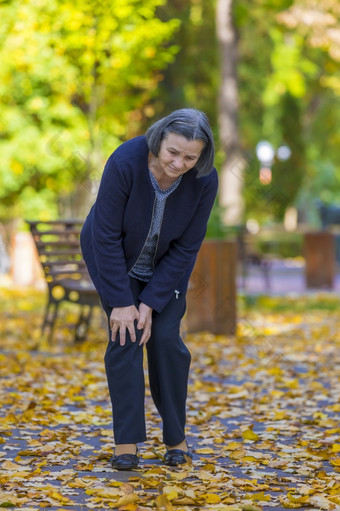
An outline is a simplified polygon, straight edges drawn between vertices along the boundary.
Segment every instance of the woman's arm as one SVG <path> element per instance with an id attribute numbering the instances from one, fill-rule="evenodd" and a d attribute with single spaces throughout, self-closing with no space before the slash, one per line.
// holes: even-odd
<path id="1" fill-rule="evenodd" d="M 111 308 L 132 306 L 134 302 L 130 288 L 129 279 L 122 244 L 122 229 L 124 213 L 130 190 L 126 178 L 112 156 L 111 156 L 106 164 L 99 189 L 98 194 L 93 210 L 92 232 L 94 255 L 100 283 L 100 292 L 102 301 Z"/>

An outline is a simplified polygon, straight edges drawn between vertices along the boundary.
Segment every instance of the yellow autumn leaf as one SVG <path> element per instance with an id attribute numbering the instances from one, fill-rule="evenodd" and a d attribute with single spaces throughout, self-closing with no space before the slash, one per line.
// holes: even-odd
<path id="1" fill-rule="evenodd" d="M 179 493 L 181 492 L 181 488 L 173 486 L 165 486 L 162 491 L 167 497 L 169 501 L 171 501 L 177 498 Z"/>
<path id="2" fill-rule="evenodd" d="M 235 504 L 235 499 L 231 497 L 226 497 L 222 499 L 222 502 L 223 506 L 218 506 L 218 509 L 220 509 L 223 511 L 240 511 L 240 507 L 239 506 L 235 506 L 232 504 Z M 245 507 L 242 507 L 242 511 L 244 508 Z"/>
<path id="3" fill-rule="evenodd" d="M 187 489 L 189 490 L 183 489 L 182 490 L 184 495 L 193 499 L 197 498 L 196 497 L 195 491 L 192 489 Z"/>
<path id="4" fill-rule="evenodd" d="M 296 502 L 295 503 L 290 501 L 288 498 L 284 498 L 280 497 L 280 502 L 284 508 L 295 509 L 301 508 L 302 506 L 300 503 Z"/>
<path id="5" fill-rule="evenodd" d="M 329 497 L 329 500 L 333 503 L 340 507 L 340 496 L 336 495 L 334 497 L 333 495 Z"/>
<path id="6" fill-rule="evenodd" d="M 186 461 L 186 464 L 184 465 L 192 465 L 193 463 L 193 461 L 191 457 L 184 454 L 184 457 Z"/>
<path id="7" fill-rule="evenodd" d="M 130 503 L 119 507 L 119 511 L 137 511 L 141 508 L 139 508 L 137 503 Z M 115 509 L 115 507 L 112 508 Z M 66 509 L 65 511 L 67 511 Z"/>
<path id="8" fill-rule="evenodd" d="M 246 453 L 245 450 L 241 449 L 240 450 L 236 450 L 231 452 L 229 455 L 230 458 L 233 459 L 240 459 L 244 457 Z"/>
<path id="9" fill-rule="evenodd" d="M 173 511 L 174 508 L 173 507 L 171 503 L 165 494 L 160 494 L 155 500 L 156 507 L 159 509 L 167 511 Z"/>
<path id="10" fill-rule="evenodd" d="M 219 495 L 211 493 L 204 493 L 206 494 L 202 494 L 201 497 L 204 498 L 206 503 L 209 504 L 217 504 L 221 502 L 221 498 Z"/>
<path id="11" fill-rule="evenodd" d="M 198 474 L 198 478 L 201 480 L 206 481 L 210 481 L 212 477 L 212 476 L 211 472 L 204 470 L 200 470 Z"/>
<path id="12" fill-rule="evenodd" d="M 268 373 L 273 376 L 281 376 L 282 374 L 282 369 L 280 367 L 276 366 L 273 367 L 269 369 L 268 368 Z"/>
<path id="13" fill-rule="evenodd" d="M 68 498 L 56 491 L 54 491 L 50 493 L 49 496 L 55 500 L 59 501 L 63 504 L 68 504 L 70 501 L 70 499 Z"/>
<path id="14" fill-rule="evenodd" d="M 230 442 L 225 445 L 224 450 L 238 450 L 243 448 L 243 444 L 239 442 Z"/>
<path id="15" fill-rule="evenodd" d="M 318 419 L 327 419 L 328 417 L 328 415 L 322 412 L 318 411 L 313 414 L 313 418 Z"/>
<path id="16" fill-rule="evenodd" d="M 199 505 L 199 503 L 197 500 L 190 497 L 184 496 L 180 497 L 177 497 L 179 498 L 173 500 L 173 505 L 177 507 L 178 506 L 192 506 Z"/>
<path id="17" fill-rule="evenodd" d="M 332 446 L 332 452 L 336 453 L 340 452 L 340 444 L 334 443 Z"/>
<path id="18" fill-rule="evenodd" d="M 75 479 L 69 482 L 68 481 L 68 486 L 72 488 L 85 488 L 92 485 L 93 483 L 93 482 L 80 478 L 75 478 Z"/>
<path id="19" fill-rule="evenodd" d="M 252 493 L 247 495 L 247 498 L 251 499 L 249 500 L 262 501 L 271 501 L 271 496 L 270 494 L 266 494 L 263 492 L 259 492 L 255 493 Z"/>
<path id="20" fill-rule="evenodd" d="M 286 379 L 285 384 L 286 386 L 291 389 L 298 389 L 300 385 L 299 379 L 297 378 L 295 379 L 287 381 Z"/>
<path id="21" fill-rule="evenodd" d="M 22 471 L 29 470 L 29 468 L 25 468 L 25 467 L 19 464 L 14 463 L 8 460 L 4 462 L 3 462 L 1 466 L 2 468 L 3 469 L 11 471 Z"/>
<path id="22" fill-rule="evenodd" d="M 84 492 L 88 495 L 94 495 L 97 497 L 104 498 L 108 498 L 108 499 L 116 497 L 121 497 L 122 493 L 120 489 L 116 488 L 108 488 L 102 487 L 104 488 L 89 488 Z"/>
<path id="23" fill-rule="evenodd" d="M 284 411 L 276 411 L 274 415 L 273 420 L 279 420 L 277 421 L 285 419 L 287 417 L 287 413 Z"/>
<path id="24" fill-rule="evenodd" d="M 69 424 L 72 422 L 70 417 L 68 417 L 60 413 L 56 413 L 54 417 L 54 421 L 58 423 L 59 424 Z"/>
<path id="25" fill-rule="evenodd" d="M 22 506 L 29 501 L 29 499 L 24 497 L 24 498 L 14 496 L 8 492 L 4 492 L 0 491 L 0 507 L 3 508 L 11 508 L 22 509 Z"/>
<path id="26" fill-rule="evenodd" d="M 332 501 L 327 498 L 326 496 L 322 495 L 314 495 L 310 497 L 310 503 L 316 508 L 322 510 L 336 510 L 337 508 Z"/>
<path id="27" fill-rule="evenodd" d="M 272 468 L 284 468 L 289 462 L 289 460 L 287 459 L 276 459 L 278 460 L 273 460 L 268 463 L 268 466 Z"/>
<path id="28" fill-rule="evenodd" d="M 115 504 L 116 508 L 120 508 L 120 507 L 136 503 L 139 499 L 138 495 L 135 493 L 131 493 L 121 497 Z"/>
<path id="29" fill-rule="evenodd" d="M 144 451 L 142 455 L 143 459 L 156 459 L 158 457 L 156 453 L 154 451 L 150 450 L 146 451 Z"/>
<path id="30" fill-rule="evenodd" d="M 209 448 L 199 448 L 194 451 L 198 454 L 208 455 L 209 454 L 215 454 L 215 451 L 213 449 Z"/>
<path id="31" fill-rule="evenodd" d="M 93 469 L 93 463 L 91 462 L 80 462 L 73 468 L 78 471 L 92 471 Z"/>
<path id="32" fill-rule="evenodd" d="M 272 397 L 276 398 L 280 398 L 284 396 L 285 392 L 284 392 L 280 390 L 272 390 L 270 393 Z"/>
<path id="33" fill-rule="evenodd" d="M 319 425 L 320 427 L 325 428 L 330 428 L 334 427 L 339 423 L 338 419 L 326 418 L 328 419 L 324 419 L 320 420 Z"/>
<path id="34" fill-rule="evenodd" d="M 202 466 L 202 470 L 213 473 L 216 471 L 216 466 L 214 464 L 210 463 L 207 463 Z"/>
<path id="35" fill-rule="evenodd" d="M 260 438 L 258 436 L 252 429 L 248 429 L 244 431 L 242 431 L 242 436 L 245 440 L 249 440 L 256 441 Z"/>

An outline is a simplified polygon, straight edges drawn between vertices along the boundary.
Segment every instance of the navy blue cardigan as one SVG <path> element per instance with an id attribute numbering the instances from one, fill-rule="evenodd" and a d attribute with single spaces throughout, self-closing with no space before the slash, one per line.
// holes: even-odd
<path id="1" fill-rule="evenodd" d="M 104 304 L 110 307 L 131 306 L 134 302 L 130 288 L 128 273 L 138 258 L 147 237 L 152 216 L 155 198 L 155 192 L 149 176 L 148 165 L 149 150 L 145 137 L 141 136 L 127 141 L 117 148 L 107 161 L 100 184 L 97 198 L 88 215 L 83 226 L 81 236 L 81 245 L 84 259 L 93 282 Z M 216 168 L 207 176 L 197 178 L 194 170 L 185 173 L 179 186 L 167 199 L 160 235 L 154 262 L 154 274 L 139 296 L 140 300 L 160 313 L 172 296 L 175 290 L 185 293 L 198 251 L 205 236 L 208 219 L 217 193 L 218 181 Z"/>

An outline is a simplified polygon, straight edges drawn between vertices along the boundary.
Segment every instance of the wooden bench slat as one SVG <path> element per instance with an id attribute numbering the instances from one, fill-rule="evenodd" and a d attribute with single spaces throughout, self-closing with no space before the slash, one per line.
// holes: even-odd
<path id="1" fill-rule="evenodd" d="M 47 221 L 35 220 L 37 221 L 26 220 L 27 224 L 33 227 L 39 225 L 54 225 L 58 224 L 63 225 L 72 225 L 70 226 L 77 225 L 82 225 L 83 221 L 79 219 L 60 219 L 56 220 L 51 220 Z"/>
<path id="2" fill-rule="evenodd" d="M 87 281 L 83 280 L 68 279 L 64 279 L 59 282 L 59 284 L 61 283 L 66 287 L 70 289 L 75 290 L 82 291 L 80 290 L 94 291 L 95 289 L 93 284 L 92 281 L 88 280 Z"/>
<path id="3" fill-rule="evenodd" d="M 63 268 L 58 269 L 54 269 L 52 268 L 48 273 L 48 275 L 54 276 L 65 275 L 63 274 L 72 275 L 81 275 L 87 277 L 88 275 L 86 270 L 85 269 L 85 268 L 82 269 L 78 268 L 73 270 L 68 269 L 64 270 Z"/>
<path id="4" fill-rule="evenodd" d="M 79 253 L 80 253 L 79 240 L 65 240 L 51 241 L 47 241 L 37 240 L 36 243 L 37 248 L 54 247 L 75 247 L 77 248 Z"/>
<path id="5" fill-rule="evenodd" d="M 86 268 L 85 262 L 81 259 L 77 260 L 73 260 L 67 259 L 69 260 L 63 259 L 65 260 L 59 259 L 55 259 L 57 260 L 51 260 L 41 261 L 42 266 L 51 267 L 72 265 L 76 265 L 79 267 L 84 267 Z"/>
<path id="6" fill-rule="evenodd" d="M 44 249 L 45 250 L 40 250 L 39 253 L 40 256 L 50 256 L 67 255 L 71 256 L 76 255 L 81 255 L 81 254 L 80 250 L 75 249 L 67 250 L 61 250 L 57 252 Z"/>
<path id="7" fill-rule="evenodd" d="M 58 230 L 54 229 L 55 230 L 33 230 L 32 232 L 34 236 L 56 235 L 60 236 L 61 235 L 67 236 L 70 235 L 80 235 L 81 231 L 81 229 L 66 229 L 68 230 L 62 229 Z"/>

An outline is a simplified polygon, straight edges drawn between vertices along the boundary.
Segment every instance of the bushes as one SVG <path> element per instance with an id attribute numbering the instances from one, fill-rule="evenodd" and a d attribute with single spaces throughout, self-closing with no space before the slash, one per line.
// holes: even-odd
<path id="1" fill-rule="evenodd" d="M 254 243 L 258 251 L 263 254 L 270 254 L 281 258 L 298 257 L 303 257 L 303 234 L 299 232 L 290 233 L 283 231 L 264 231 L 263 233 L 259 233 L 254 239 Z"/>

